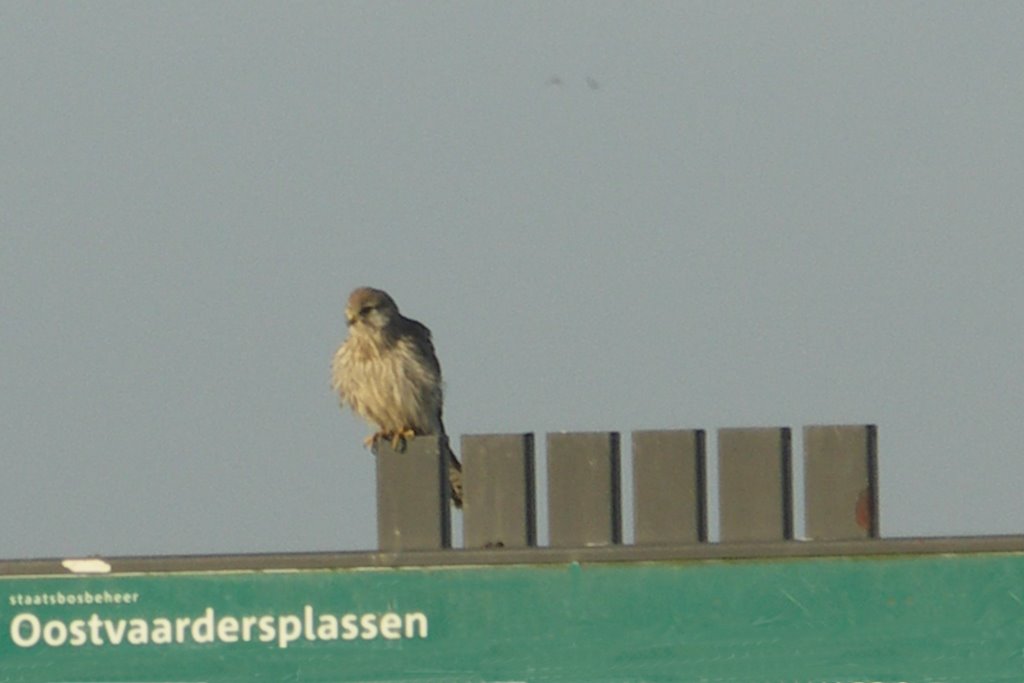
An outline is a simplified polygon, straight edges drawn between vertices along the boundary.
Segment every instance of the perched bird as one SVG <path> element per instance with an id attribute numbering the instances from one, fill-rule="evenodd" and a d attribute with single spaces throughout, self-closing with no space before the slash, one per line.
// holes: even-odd
<path id="1" fill-rule="evenodd" d="M 443 391 L 440 365 L 436 356 L 429 329 L 417 321 L 402 316 L 392 298 L 381 290 L 361 286 L 351 293 L 345 311 L 349 334 L 334 356 L 332 367 L 332 384 L 343 406 L 347 404 L 357 414 L 376 426 L 377 431 L 366 439 L 366 444 L 374 448 L 380 439 L 388 439 L 396 449 L 414 435 L 446 435 L 442 417 Z M 452 502 L 459 508 L 462 503 L 461 465 L 447 445 Z"/>

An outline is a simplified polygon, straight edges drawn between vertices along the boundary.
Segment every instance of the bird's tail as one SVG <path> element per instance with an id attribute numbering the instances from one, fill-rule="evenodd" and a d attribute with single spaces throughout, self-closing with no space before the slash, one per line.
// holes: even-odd
<path id="1" fill-rule="evenodd" d="M 461 509 L 463 504 L 462 467 L 459 461 L 452 450 L 447 438 L 444 441 L 446 445 L 447 457 L 449 465 L 448 471 L 451 490 L 451 500 L 455 507 Z M 439 434 L 447 437 L 447 433 L 444 426 L 443 420 L 439 411 L 437 427 Z"/>
<path id="2" fill-rule="evenodd" d="M 451 489 L 451 498 L 452 502 L 456 508 L 461 508 L 463 503 L 462 470 L 461 464 L 450 447 L 446 447 L 449 466 L 448 470 Z"/>

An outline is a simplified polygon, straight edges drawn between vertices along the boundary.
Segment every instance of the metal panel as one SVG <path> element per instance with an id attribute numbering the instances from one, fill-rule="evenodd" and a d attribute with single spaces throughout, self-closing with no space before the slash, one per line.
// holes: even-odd
<path id="1" fill-rule="evenodd" d="M 447 548 L 451 546 L 450 493 L 447 469 L 448 464 L 442 440 L 447 441 L 446 436 L 418 436 L 407 441 L 405 448 L 398 453 L 387 442 L 381 441 L 376 448 L 377 485 L 378 548 L 382 551 L 425 550 Z"/>
<path id="2" fill-rule="evenodd" d="M 718 431 L 719 469 L 720 537 L 722 542 L 769 541 L 792 538 L 791 489 L 791 437 L 789 428 L 726 428 Z"/>
<path id="3" fill-rule="evenodd" d="M 800 543 L 790 541 L 714 543 L 655 546 L 618 545 L 583 548 L 534 548 L 439 550 L 403 553 L 370 551 L 244 554 L 238 555 L 124 556 L 102 557 L 110 566 L 110 575 L 150 573 L 242 572 L 294 572 L 304 570 L 332 570 L 378 568 L 468 567 L 523 564 L 548 565 L 571 563 L 588 564 L 757 560 L 840 557 L 850 559 L 903 555 L 917 557 L 933 555 L 1011 553 L 1024 554 L 1024 535 L 957 537 L 917 537 Z M 49 576 L 66 578 L 75 574 L 60 559 L 0 560 L 0 577 Z"/>
<path id="4" fill-rule="evenodd" d="M 877 433 L 874 425 L 820 425 L 804 427 L 804 450 L 806 535 L 810 539 L 838 540 L 878 537 L 877 474 Z"/>
<path id="5" fill-rule="evenodd" d="M 463 435 L 461 442 L 463 470 L 464 504 L 463 508 L 464 526 L 463 536 L 465 548 L 514 548 L 534 546 L 536 541 L 534 462 L 534 434 L 501 434 L 497 435 Z"/>
<path id="6" fill-rule="evenodd" d="M 654 544 L 691 543 L 706 541 L 705 478 L 705 435 L 703 430 L 661 430 L 657 431 L 635 431 L 632 435 L 634 494 L 634 529 L 635 543 L 639 545 Z"/>
<path id="7" fill-rule="evenodd" d="M 552 547 L 576 547 L 614 544 L 621 542 L 619 433 L 611 432 L 594 432 L 590 433 L 551 433 L 547 435 L 549 542 Z"/>

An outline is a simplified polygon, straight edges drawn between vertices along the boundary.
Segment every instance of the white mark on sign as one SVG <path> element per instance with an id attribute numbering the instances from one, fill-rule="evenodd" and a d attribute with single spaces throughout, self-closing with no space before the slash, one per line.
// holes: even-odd
<path id="1" fill-rule="evenodd" d="M 62 561 L 62 566 L 69 571 L 76 573 L 99 574 L 109 573 L 112 570 L 110 564 L 99 558 L 70 558 Z"/>

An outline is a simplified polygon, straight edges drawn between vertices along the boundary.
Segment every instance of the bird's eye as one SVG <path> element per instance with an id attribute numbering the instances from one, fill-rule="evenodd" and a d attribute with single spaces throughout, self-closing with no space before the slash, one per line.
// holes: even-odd
<path id="1" fill-rule="evenodd" d="M 365 305 L 361 307 L 360 311 L 360 315 L 366 315 L 373 310 L 374 310 L 375 306 L 371 305 Z"/>

